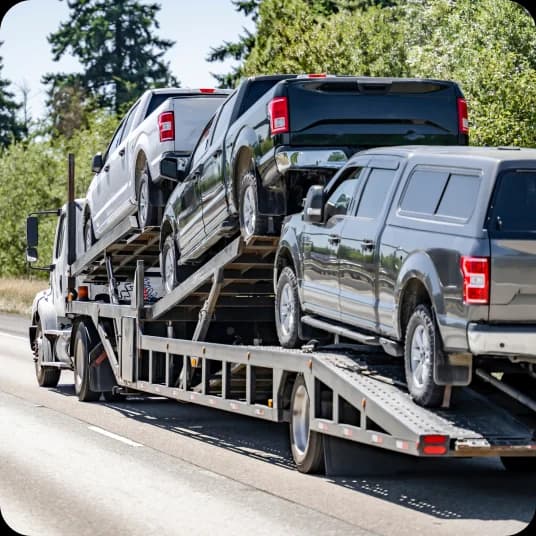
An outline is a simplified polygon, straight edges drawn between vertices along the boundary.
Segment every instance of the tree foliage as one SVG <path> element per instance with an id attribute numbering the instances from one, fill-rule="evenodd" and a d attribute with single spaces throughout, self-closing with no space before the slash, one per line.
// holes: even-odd
<path id="1" fill-rule="evenodd" d="M 0 55 L 0 147 L 6 147 L 14 140 L 20 139 L 23 134 L 24 126 L 18 120 L 17 113 L 21 105 L 14 100 L 14 93 L 8 89 L 11 84 L 8 80 L 2 78 L 3 60 Z M 3 44 L 0 41 L 0 46 Z"/>
<path id="2" fill-rule="evenodd" d="M 70 11 L 69 20 L 61 23 L 59 29 L 47 38 L 52 46 L 53 59 L 57 61 L 66 54 L 71 54 L 79 60 L 83 69 L 80 73 L 45 74 L 44 82 L 52 85 L 52 96 L 63 86 L 80 87 L 89 95 L 96 97 L 100 105 L 112 109 L 117 113 L 136 99 L 146 88 L 178 84 L 162 56 L 175 42 L 154 36 L 154 29 L 159 27 L 156 15 L 160 9 L 159 4 L 144 4 L 136 0 L 67 0 Z"/>

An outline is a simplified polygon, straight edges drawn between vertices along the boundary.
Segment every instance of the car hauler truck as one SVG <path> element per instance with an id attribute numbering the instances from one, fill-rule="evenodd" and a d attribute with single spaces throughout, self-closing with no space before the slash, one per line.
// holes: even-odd
<path id="1" fill-rule="evenodd" d="M 359 345 L 335 344 L 321 347 L 314 342 L 294 351 L 275 346 L 273 264 L 278 237 L 235 238 L 195 271 L 170 293 L 161 298 L 148 296 L 145 270 L 159 266 L 158 228 L 139 229 L 135 218 L 126 220 L 76 258 L 76 243 L 81 241 L 82 230 L 74 196 L 74 163 L 71 156 L 69 170 L 69 200 L 64 208 L 53 213 L 60 215 L 54 248 L 50 293 L 39 298 L 33 309 L 30 337 L 38 372 L 50 371 L 41 385 L 52 387 L 58 382 L 60 369 L 74 369 L 75 391 L 81 401 L 96 401 L 103 392 L 108 399 L 132 392 L 141 392 L 267 420 L 289 423 L 291 451 L 298 469 L 303 472 L 321 472 L 325 466 L 325 450 L 337 438 L 415 457 L 468 457 L 499 456 L 507 470 L 534 470 L 536 466 L 535 403 L 528 395 L 501 384 L 500 380 L 488 374 L 483 389 L 459 388 L 442 408 L 431 410 L 415 405 L 404 387 L 399 362 L 379 352 Z M 37 217 L 34 213 L 27 221 L 28 260 L 37 260 Z M 121 296 L 118 286 L 132 283 L 131 296 Z M 108 292 L 95 294 L 93 288 L 102 289 L 104 284 Z"/>

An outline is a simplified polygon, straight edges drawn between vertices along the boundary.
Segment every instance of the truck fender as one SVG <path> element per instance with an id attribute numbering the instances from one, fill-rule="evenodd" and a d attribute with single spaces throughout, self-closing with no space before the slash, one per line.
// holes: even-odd
<path id="1" fill-rule="evenodd" d="M 40 323 L 43 330 L 49 330 L 57 329 L 58 324 L 56 312 L 53 305 L 50 300 L 51 298 L 51 293 L 50 289 L 47 289 L 38 293 L 34 299 L 32 306 L 30 333 L 30 344 L 32 348 L 35 340 L 37 324 Z M 45 361 L 54 361 L 52 346 L 48 338 L 43 338 L 43 349 Z"/>
<path id="2" fill-rule="evenodd" d="M 238 213 L 238 207 L 239 181 L 241 176 L 242 170 L 253 161 L 256 167 L 255 156 L 255 151 L 256 139 L 254 131 L 247 127 L 243 127 L 236 136 L 229 151 L 226 151 L 226 159 L 225 166 L 229 171 L 228 181 L 226 181 L 228 203 Z M 257 179 L 257 187 L 260 183 Z"/>
<path id="3" fill-rule="evenodd" d="M 291 262 L 297 278 L 300 280 L 302 276 L 301 271 L 301 263 L 299 259 L 299 254 L 298 241 L 296 236 L 294 230 L 288 230 L 282 237 L 279 243 L 274 262 L 274 292 L 276 289 L 279 276 L 283 268 Z"/>
<path id="4" fill-rule="evenodd" d="M 430 299 L 433 313 L 436 317 L 437 323 L 441 334 L 441 318 L 445 313 L 445 306 L 440 279 L 432 259 L 425 252 L 419 251 L 409 255 L 405 260 L 399 272 L 394 291 L 394 301 L 395 305 L 393 313 L 393 325 L 395 329 L 397 339 L 402 340 L 404 336 L 402 322 L 402 311 L 400 306 L 403 295 L 408 283 L 413 279 L 418 280 L 424 287 Z"/>

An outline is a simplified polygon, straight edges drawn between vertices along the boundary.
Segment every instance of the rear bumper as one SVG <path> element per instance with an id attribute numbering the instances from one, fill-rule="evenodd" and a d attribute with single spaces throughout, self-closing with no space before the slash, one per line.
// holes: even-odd
<path id="1" fill-rule="evenodd" d="M 467 334 L 469 350 L 474 355 L 518 356 L 532 358 L 536 359 L 536 325 L 530 325 L 526 326 L 520 325 L 493 325 L 470 323 L 467 329 Z"/>
<path id="2" fill-rule="evenodd" d="M 275 159 L 276 167 L 279 173 L 283 174 L 290 170 L 328 169 L 332 170 L 341 168 L 347 162 L 348 158 L 343 150 L 337 149 L 307 148 L 293 149 L 289 147 L 279 147 L 275 153 Z"/>

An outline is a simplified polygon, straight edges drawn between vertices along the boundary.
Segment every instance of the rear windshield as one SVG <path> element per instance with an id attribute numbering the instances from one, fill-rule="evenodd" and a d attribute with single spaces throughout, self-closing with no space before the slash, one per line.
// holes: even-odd
<path id="1" fill-rule="evenodd" d="M 214 98 L 180 98 L 174 99 L 175 121 L 176 125 L 175 140 L 175 146 L 177 150 L 184 151 L 192 151 L 204 127 L 215 112 L 218 107 L 227 96 L 222 94 L 222 99 Z"/>
<path id="2" fill-rule="evenodd" d="M 282 80 L 279 79 L 268 79 L 264 80 L 256 80 L 251 82 L 248 87 L 243 99 L 239 112 L 234 120 L 235 120 L 239 117 L 246 111 L 263 95 L 276 84 Z"/>
<path id="3" fill-rule="evenodd" d="M 521 171 L 517 170 L 504 173 L 500 178 L 494 194 L 489 217 L 489 229 L 492 234 L 506 236 L 510 235 L 518 237 L 526 233 L 536 233 L 536 170 Z"/>

